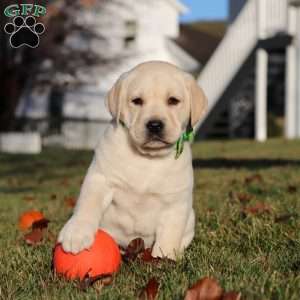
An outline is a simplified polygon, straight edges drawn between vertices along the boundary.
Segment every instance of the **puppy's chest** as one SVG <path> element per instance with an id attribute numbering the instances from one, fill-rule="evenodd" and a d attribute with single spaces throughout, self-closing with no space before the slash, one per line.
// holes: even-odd
<path id="1" fill-rule="evenodd" d="M 175 193 L 191 187 L 193 184 L 193 174 L 190 156 L 189 152 L 183 153 L 181 159 L 175 160 L 173 156 L 167 158 L 150 160 L 138 155 L 134 155 L 126 152 L 119 155 L 104 150 L 99 156 L 98 164 L 109 185 L 115 190 L 121 191 L 130 194 L 159 196 Z"/>
<path id="2" fill-rule="evenodd" d="M 164 177 L 163 179 L 162 174 L 147 170 L 139 170 L 141 171 L 133 170 L 123 170 L 125 169 L 107 174 L 107 178 L 112 188 L 120 193 L 131 194 L 139 196 L 158 196 L 164 193 L 166 189 L 166 182 L 164 182 Z"/>

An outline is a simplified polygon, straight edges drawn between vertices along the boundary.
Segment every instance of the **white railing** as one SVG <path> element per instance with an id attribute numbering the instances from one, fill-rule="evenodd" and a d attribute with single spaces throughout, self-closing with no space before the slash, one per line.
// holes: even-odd
<path id="1" fill-rule="evenodd" d="M 258 13 L 261 5 L 265 5 L 264 10 L 265 16 L 263 16 L 265 29 L 264 28 L 265 37 L 269 37 L 279 32 L 286 31 L 287 0 L 248 0 L 244 7 L 236 19 L 229 27 L 225 36 L 202 71 L 198 79 L 198 83 L 204 90 L 208 99 L 208 108 L 207 115 L 208 115 L 234 77 L 250 55 L 259 40 L 258 29 L 262 27 L 258 23 L 260 19 Z"/>

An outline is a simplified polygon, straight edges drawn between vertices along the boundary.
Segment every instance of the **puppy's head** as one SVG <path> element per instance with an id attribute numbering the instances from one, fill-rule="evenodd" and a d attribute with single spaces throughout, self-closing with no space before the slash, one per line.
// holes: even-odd
<path id="1" fill-rule="evenodd" d="M 141 64 L 121 76 L 109 92 L 107 98 L 107 105 L 110 112 L 117 123 L 121 123 L 127 128 L 130 139 L 139 152 L 153 156 L 166 154 L 172 151 L 174 145 L 191 120 L 192 127 L 198 122 L 205 111 L 207 104 L 206 98 L 202 90 L 191 75 L 184 72 L 169 63 L 154 61 Z"/>

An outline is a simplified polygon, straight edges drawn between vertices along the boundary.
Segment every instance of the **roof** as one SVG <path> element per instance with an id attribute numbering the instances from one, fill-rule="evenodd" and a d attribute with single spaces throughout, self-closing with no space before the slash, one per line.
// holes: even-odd
<path id="1" fill-rule="evenodd" d="M 227 23 L 224 21 L 211 21 L 207 22 L 201 22 L 185 23 L 180 25 L 180 33 L 179 37 L 175 39 L 175 42 L 181 47 L 189 54 L 200 62 L 202 66 L 206 63 L 222 39 L 225 33 L 227 27 Z"/>

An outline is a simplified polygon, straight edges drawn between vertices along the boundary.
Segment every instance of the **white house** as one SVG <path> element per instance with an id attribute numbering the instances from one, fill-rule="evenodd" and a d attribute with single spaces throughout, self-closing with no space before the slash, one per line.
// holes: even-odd
<path id="1" fill-rule="evenodd" d="M 61 135 L 56 138 L 67 147 L 76 148 L 93 148 L 110 118 L 104 104 L 105 95 L 119 76 L 124 72 L 142 62 L 152 60 L 160 60 L 170 62 L 189 72 L 194 72 L 199 69 L 199 63 L 173 41 L 179 34 L 179 16 L 188 9 L 178 0 L 119 0 L 117 1 L 107 1 L 105 6 L 100 9 L 95 8 L 78 11 L 76 22 L 81 25 L 93 28 L 94 32 L 106 37 L 105 44 L 102 39 L 93 38 L 83 42 L 82 37 L 75 34 L 69 35 L 65 42 L 70 48 L 87 47 L 92 51 L 98 51 L 104 57 L 115 63 L 89 68 L 77 74 L 85 83 L 79 87 L 65 90 L 62 102 L 62 117 L 66 119 L 61 128 Z M 49 115 L 48 100 L 51 89 L 46 87 L 43 91 L 33 90 L 24 93 L 17 111 L 18 117 L 37 118 L 45 118 Z M 52 136 L 46 140 L 46 142 L 52 142 Z"/>
<path id="2" fill-rule="evenodd" d="M 268 100 L 272 101 L 275 99 L 268 99 L 268 91 L 274 94 L 271 98 L 275 98 L 279 91 L 278 86 L 284 82 L 283 87 L 285 130 L 286 138 L 300 138 L 300 0 L 230 0 L 230 23 L 225 36 L 199 76 L 198 81 L 205 91 L 209 100 L 209 109 L 206 117 L 198 127 L 200 136 L 205 136 L 222 113 L 227 110 L 229 117 L 229 124 L 233 131 L 249 118 L 253 119 L 254 136 L 259 142 L 267 139 L 267 118 Z M 280 81 L 277 77 L 284 76 Z"/>

